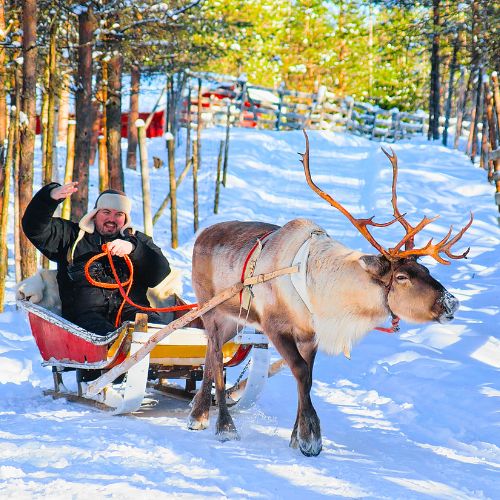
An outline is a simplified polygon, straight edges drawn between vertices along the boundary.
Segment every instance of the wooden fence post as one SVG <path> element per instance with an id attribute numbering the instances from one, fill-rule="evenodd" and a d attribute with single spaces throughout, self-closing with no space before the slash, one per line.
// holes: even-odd
<path id="1" fill-rule="evenodd" d="M 75 146 L 75 138 L 76 120 L 68 120 L 67 125 L 66 141 L 67 145 L 67 149 L 65 169 L 64 184 L 71 182 L 73 177 L 73 172 L 75 152 L 74 150 Z M 62 207 L 61 217 L 68 220 L 70 219 L 71 207 L 71 197 L 67 197 L 64 201 Z"/>
<path id="2" fill-rule="evenodd" d="M 230 99 L 225 99 L 227 107 L 226 120 L 226 132 L 224 152 L 223 171 L 223 176 L 222 183 L 225 188 L 226 186 L 227 176 L 228 158 L 229 142 L 230 136 L 231 114 L 231 103 Z"/>
<path id="3" fill-rule="evenodd" d="M 144 233 L 153 238 L 153 227 L 151 209 L 150 184 L 149 177 L 149 171 L 147 150 L 146 127 L 144 120 L 139 119 L 134 123 L 137 130 L 140 157 L 141 177 L 143 204 L 143 215 Z"/>
<path id="4" fill-rule="evenodd" d="M 284 82 L 282 82 L 279 87 L 278 91 L 279 97 L 278 108 L 277 112 L 275 129 L 279 132 L 281 124 L 281 119 L 283 103 L 285 90 L 285 86 Z"/>
<path id="5" fill-rule="evenodd" d="M 214 214 L 218 214 L 219 200 L 220 193 L 221 175 L 222 156 L 223 154 L 224 141 L 220 141 L 219 153 L 218 155 L 217 166 L 216 183 L 215 187 L 214 208 Z"/>
<path id="6" fill-rule="evenodd" d="M 164 210 L 170 201 L 171 193 L 169 192 L 158 209 L 154 216 L 152 221 L 154 226 L 161 216 Z M 184 169 L 178 177 L 176 181 L 176 187 L 177 189 L 186 176 L 193 163 L 192 158 L 189 163 L 185 165 Z"/>
<path id="7" fill-rule="evenodd" d="M 199 225 L 198 188 L 198 171 L 201 165 L 200 154 L 201 156 L 201 137 L 202 115 L 202 81 L 200 77 L 198 80 L 197 109 L 197 136 L 193 146 L 193 215 L 194 233 L 198 230 Z"/>

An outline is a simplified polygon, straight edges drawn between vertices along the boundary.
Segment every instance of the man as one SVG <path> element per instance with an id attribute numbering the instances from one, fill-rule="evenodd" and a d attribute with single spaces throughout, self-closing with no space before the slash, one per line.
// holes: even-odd
<path id="1" fill-rule="evenodd" d="M 63 185 L 52 183 L 46 185 L 33 197 L 24 214 L 22 224 L 25 234 L 41 253 L 51 260 L 57 262 L 57 278 L 62 307 L 62 316 L 87 330 L 102 335 L 115 330 L 115 319 L 123 299 L 118 289 L 109 289 L 92 286 L 87 280 L 84 271 L 85 265 L 92 256 L 102 253 L 102 245 L 106 243 L 121 282 L 128 279 L 128 269 L 122 256 L 128 255 L 134 267 L 134 278 L 129 297 L 135 304 L 150 307 L 146 295 L 148 288 L 157 286 L 170 272 L 170 266 L 161 249 L 154 244 L 151 238 L 140 232 L 133 230 L 130 215 L 131 201 L 122 191 L 108 190 L 100 194 L 93 209 L 82 218 L 79 224 L 53 216 L 59 204 L 77 191 L 77 181 Z M 99 282 L 116 283 L 107 256 L 91 264 L 89 271 L 92 278 Z M 126 303 L 121 316 L 123 321 L 134 319 L 136 313 L 142 311 Z M 160 322 L 159 316 L 153 312 L 148 314 L 150 322 Z"/>

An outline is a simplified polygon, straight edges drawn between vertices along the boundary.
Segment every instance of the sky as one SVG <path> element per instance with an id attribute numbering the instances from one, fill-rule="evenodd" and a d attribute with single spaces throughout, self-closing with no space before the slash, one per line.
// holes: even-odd
<path id="1" fill-rule="evenodd" d="M 415 224 L 425 215 L 441 217 L 426 229 L 416 245 L 445 235 L 451 224 L 457 230 L 466 224 L 471 210 L 475 221 L 456 248 L 457 252 L 471 246 L 469 258 L 442 265 L 426 257 L 420 260 L 462 303 L 452 323 L 415 325 L 403 322 L 398 334 L 371 332 L 351 351 L 351 358 L 317 355 L 311 397 L 321 422 L 324 449 L 318 457 L 308 458 L 288 446 L 297 405 L 296 384 L 287 367 L 268 380 L 255 406 L 233 415 L 241 440 L 219 443 L 214 433 L 216 411 L 213 407 L 209 429 L 189 432 L 186 425 L 187 403 L 161 398 L 156 407 L 125 416 L 111 416 L 96 409 L 44 396 L 42 390 L 52 387 L 51 369 L 40 366 L 42 361 L 22 312 L 16 309 L 13 264 L 12 226 L 8 235 L 10 272 L 7 282 L 7 305 L 0 321 L 0 498 L 45 498 L 68 499 L 109 498 L 173 498 L 288 499 L 292 498 L 457 499 L 494 499 L 500 497 L 499 387 L 500 350 L 499 328 L 500 234 L 493 187 L 486 181 L 486 175 L 462 153 L 418 137 L 392 144 L 382 144 L 344 133 L 310 131 L 310 168 L 316 183 L 344 205 L 355 216 L 384 221 L 391 217 L 391 166 L 379 146 L 392 147 L 399 157 L 398 199 L 400 210 Z M 346 246 L 368 253 L 376 253 L 345 217 L 308 189 L 297 153 L 305 151 L 303 133 L 231 129 L 227 185 L 221 192 L 219 214 L 213 214 L 217 152 L 226 132 L 222 127 L 203 130 L 200 182 L 200 228 L 225 220 L 259 220 L 281 225 L 297 217 L 309 218 Z M 179 249 L 170 249 L 169 214 L 162 215 L 154 229 L 154 237 L 174 267 L 183 272 L 183 297 L 194 302 L 189 268 L 193 246 L 192 179 L 189 174 L 179 188 Z M 140 171 L 125 170 L 126 191 L 133 201 L 132 219 L 139 230 L 142 226 Z M 168 172 L 163 167 L 150 172 L 154 213 L 168 193 Z M 387 248 L 403 237 L 397 225 L 375 231 L 377 239 Z M 149 140 L 149 156 L 165 157 L 164 140 Z M 177 164 L 178 173 L 184 167 L 183 137 L 179 138 Z M 97 194 L 97 167 L 91 170 L 91 202 Z M 229 371 L 228 380 L 238 378 L 240 367 Z M 75 388 L 70 372 L 66 380 L 69 388 Z M 271 345 L 272 361 L 280 358 Z M 59 165 L 65 164 L 62 149 Z"/>

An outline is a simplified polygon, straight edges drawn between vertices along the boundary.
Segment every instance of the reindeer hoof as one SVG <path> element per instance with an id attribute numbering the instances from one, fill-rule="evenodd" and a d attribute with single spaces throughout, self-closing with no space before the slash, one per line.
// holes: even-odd
<path id="1" fill-rule="evenodd" d="M 189 415 L 188 420 L 188 429 L 193 430 L 203 430 L 209 427 L 209 421 L 208 417 L 204 417 L 196 418 L 191 415 Z"/>
<path id="2" fill-rule="evenodd" d="M 216 437 L 219 441 L 223 442 L 228 441 L 239 441 L 240 437 L 236 429 L 232 430 L 216 431 Z"/>
<path id="3" fill-rule="evenodd" d="M 217 422 L 216 429 L 216 436 L 219 441 L 223 442 L 231 440 L 240 440 L 240 437 L 234 424 L 232 421 L 230 421 L 225 423 Z"/>
<path id="4" fill-rule="evenodd" d="M 299 444 L 300 450 L 302 454 L 308 457 L 315 456 L 319 455 L 322 449 L 322 443 L 321 439 L 314 439 L 310 441 L 299 440 Z"/>

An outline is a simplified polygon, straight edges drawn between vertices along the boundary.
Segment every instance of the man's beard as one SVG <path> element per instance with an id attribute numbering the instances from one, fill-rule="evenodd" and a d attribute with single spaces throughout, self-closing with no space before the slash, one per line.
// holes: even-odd
<path id="1" fill-rule="evenodd" d="M 97 232 L 102 236 L 109 238 L 113 238 L 119 235 L 119 230 L 116 224 L 111 224 L 107 223 L 99 226 L 96 226 Z"/>

